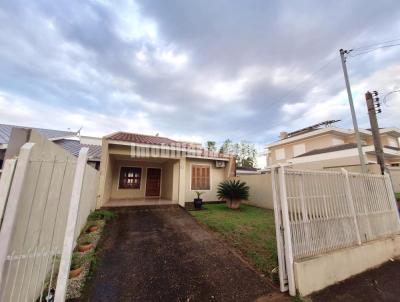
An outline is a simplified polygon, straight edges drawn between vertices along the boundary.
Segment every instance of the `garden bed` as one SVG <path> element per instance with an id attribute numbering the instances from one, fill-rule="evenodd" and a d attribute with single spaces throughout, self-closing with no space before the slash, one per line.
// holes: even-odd
<path id="1" fill-rule="evenodd" d="M 72 255 L 70 275 L 67 283 L 66 296 L 66 300 L 71 300 L 79 299 L 81 295 L 86 282 L 91 273 L 93 266 L 96 262 L 96 248 L 101 236 L 107 221 L 114 218 L 115 214 L 109 211 L 100 210 L 92 212 L 89 216 L 86 224 L 77 240 L 77 243 Z M 47 281 L 45 288 L 52 288 L 52 293 L 46 298 L 50 298 L 54 293 L 54 288 L 56 288 L 57 272 L 56 270 L 55 278 L 51 278 L 51 281 Z M 60 256 L 57 256 L 56 261 L 60 262 Z M 48 295 L 45 291 L 45 297 Z M 51 282 L 50 286 L 47 285 Z"/>
<path id="2" fill-rule="evenodd" d="M 208 204 L 203 206 L 203 210 L 199 211 L 190 211 L 191 214 L 199 221 L 214 231 L 222 235 L 230 245 L 237 249 L 252 265 L 264 274 L 271 277 L 271 271 L 278 266 L 277 261 L 276 241 L 274 219 L 273 211 L 242 204 L 239 209 L 235 210 L 230 209 L 224 204 Z"/>

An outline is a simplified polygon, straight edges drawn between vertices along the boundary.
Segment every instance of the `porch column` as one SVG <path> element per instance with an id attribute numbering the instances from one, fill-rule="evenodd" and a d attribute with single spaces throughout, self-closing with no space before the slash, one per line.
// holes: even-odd
<path id="1" fill-rule="evenodd" d="M 186 159 L 185 157 L 181 157 L 179 161 L 179 177 L 178 181 L 179 185 L 179 191 L 178 201 L 180 206 L 184 207 L 185 206 L 185 202 L 186 182 Z"/>
<path id="2" fill-rule="evenodd" d="M 102 141 L 102 150 L 99 175 L 99 181 L 97 198 L 96 207 L 98 209 L 107 201 L 106 198 L 106 190 L 109 188 L 106 188 L 107 184 L 107 173 L 111 173 L 111 171 L 109 171 L 109 160 L 108 143 L 107 139 L 103 138 Z"/>

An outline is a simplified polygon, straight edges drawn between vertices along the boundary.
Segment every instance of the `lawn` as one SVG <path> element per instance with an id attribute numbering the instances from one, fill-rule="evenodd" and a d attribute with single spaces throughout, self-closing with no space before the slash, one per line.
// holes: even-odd
<path id="1" fill-rule="evenodd" d="M 400 200 L 400 193 L 395 193 L 397 201 L 398 200 Z"/>
<path id="2" fill-rule="evenodd" d="M 219 233 L 234 247 L 238 249 L 255 267 L 268 276 L 270 276 L 271 270 L 277 266 L 276 235 L 275 237 L 274 216 L 273 211 L 242 204 L 238 210 L 229 209 L 225 204 L 206 204 L 203 211 L 191 211 L 190 213 L 202 223 L 208 226 L 210 229 Z"/>

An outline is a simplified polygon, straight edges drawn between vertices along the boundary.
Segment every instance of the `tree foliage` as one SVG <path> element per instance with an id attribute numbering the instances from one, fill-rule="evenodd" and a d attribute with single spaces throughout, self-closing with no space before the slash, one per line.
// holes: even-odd
<path id="1" fill-rule="evenodd" d="M 254 167 L 256 164 L 256 160 L 257 152 L 253 144 L 249 143 L 245 141 L 241 141 L 240 143 L 234 143 L 229 139 L 225 140 L 220 149 L 220 153 L 230 154 L 236 156 L 236 163 L 238 167 Z"/>
<path id="2" fill-rule="evenodd" d="M 207 141 L 206 144 L 207 150 L 210 151 L 215 152 L 216 150 L 216 142 L 214 141 Z"/>

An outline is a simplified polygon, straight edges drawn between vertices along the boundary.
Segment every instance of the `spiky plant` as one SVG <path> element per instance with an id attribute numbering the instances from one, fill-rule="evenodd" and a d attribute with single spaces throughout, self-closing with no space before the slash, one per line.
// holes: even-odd
<path id="1" fill-rule="evenodd" d="M 218 185 L 217 195 L 219 199 L 227 199 L 231 202 L 234 200 L 247 200 L 249 196 L 249 186 L 247 186 L 245 182 L 241 182 L 240 180 L 225 180 Z"/>

